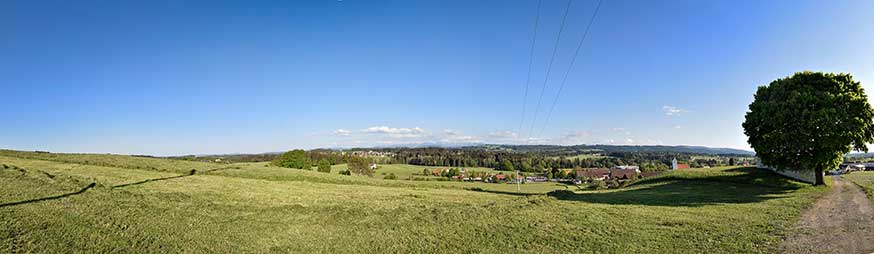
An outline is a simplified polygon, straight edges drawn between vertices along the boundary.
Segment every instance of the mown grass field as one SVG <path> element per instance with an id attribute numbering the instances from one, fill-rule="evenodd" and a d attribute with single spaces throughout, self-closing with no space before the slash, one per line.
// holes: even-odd
<path id="1" fill-rule="evenodd" d="M 865 171 L 863 172 L 855 172 L 841 176 L 847 179 L 862 187 L 866 192 L 871 199 L 874 200 L 874 171 Z"/>
<path id="2" fill-rule="evenodd" d="M 419 187 L 461 189 L 466 190 L 477 188 L 490 191 L 518 192 L 516 194 L 542 194 L 555 190 L 565 190 L 577 187 L 554 183 L 528 183 L 518 186 L 513 184 L 499 183 L 468 182 L 450 181 L 444 177 L 425 177 L 429 181 L 410 181 L 406 176 L 417 174 L 423 168 L 433 168 L 420 166 L 399 164 L 387 164 L 376 171 L 373 177 L 359 176 L 355 175 L 351 176 L 339 175 L 339 171 L 348 169 L 345 164 L 333 165 L 331 173 L 324 173 L 313 170 L 299 170 L 275 167 L 265 162 L 258 163 L 246 163 L 232 164 L 232 168 L 214 172 L 209 174 L 281 181 L 304 181 L 339 184 L 361 184 L 392 187 Z M 384 180 L 384 174 L 388 172 L 395 172 L 398 176 L 398 180 Z M 485 168 L 475 168 L 476 171 L 501 172 Z M 422 178 L 421 176 L 415 175 L 414 177 Z"/>
<path id="3" fill-rule="evenodd" d="M 435 169 L 440 169 L 457 168 L 455 167 L 420 166 L 419 165 L 401 164 L 379 164 L 378 169 L 375 175 L 380 178 L 393 173 L 400 179 L 407 179 L 411 176 L 416 177 L 429 177 L 425 175 L 422 175 L 424 169 L 432 170 Z M 456 167 L 461 169 L 462 168 L 467 171 L 493 173 L 503 172 L 506 174 L 515 173 L 513 172 L 509 172 L 499 171 L 491 168 L 477 167 Z M 332 165 L 331 173 L 337 173 L 348 168 L 346 164 Z M 316 170 L 315 166 L 312 170 Z"/>
<path id="4" fill-rule="evenodd" d="M 107 155 L 50 155 L 3 151 L 0 156 L 0 200 L 0 253 L 29 252 L 59 253 L 92 252 L 151 253 L 157 252 L 318 253 L 502 253 L 511 252 L 534 253 L 773 253 L 802 211 L 824 192 L 824 187 L 812 187 L 749 168 L 725 168 L 674 172 L 643 181 L 624 189 L 593 191 L 572 190 L 545 195 L 546 190 L 567 189 L 559 186 L 516 193 L 514 185 L 475 183 L 390 180 L 269 167 L 259 163 L 223 164 L 187 162 L 176 169 L 166 160 Z M 474 187 L 484 187 L 479 191 L 470 191 Z"/>

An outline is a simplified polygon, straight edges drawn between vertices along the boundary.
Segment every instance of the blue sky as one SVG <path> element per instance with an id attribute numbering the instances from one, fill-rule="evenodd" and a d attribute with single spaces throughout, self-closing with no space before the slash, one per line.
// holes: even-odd
<path id="1" fill-rule="evenodd" d="M 537 0 L 489 1 L 329 1 L 0 1 L 0 88 L 3 104 L 0 114 L 0 147 L 10 149 L 162 155 L 282 151 L 293 148 L 348 147 L 437 142 L 454 143 L 647 144 L 716 146 L 749 149 L 740 125 L 757 86 L 802 70 L 850 72 L 870 91 L 874 90 L 874 1 L 604 1 L 547 125 L 543 121 L 597 1 L 573 0 L 533 132 L 529 130 L 566 1 L 544 0 L 523 127 L 519 129 Z"/>

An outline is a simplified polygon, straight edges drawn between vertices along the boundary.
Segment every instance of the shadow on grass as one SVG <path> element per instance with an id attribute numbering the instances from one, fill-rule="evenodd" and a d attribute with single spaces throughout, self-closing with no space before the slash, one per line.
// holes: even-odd
<path id="1" fill-rule="evenodd" d="M 168 180 L 192 176 L 198 173 L 198 171 L 194 169 L 192 169 L 189 173 L 181 175 L 168 177 L 149 179 L 137 182 L 118 185 L 111 187 L 114 188 L 120 188 L 137 185 L 143 184 L 151 182 Z M 225 167 L 223 168 L 218 168 L 201 171 L 201 173 L 208 173 L 216 171 L 226 169 L 233 168 L 235 167 Z"/>
<path id="2" fill-rule="evenodd" d="M 175 176 L 159 178 L 149 179 L 137 182 L 118 185 L 111 187 L 114 188 L 120 188 L 137 185 L 143 184 L 151 182 L 167 180 L 185 177 L 192 176 L 196 174 L 196 170 L 192 170 L 187 174 L 186 174 Z"/>
<path id="3" fill-rule="evenodd" d="M 542 194 L 525 193 L 517 192 L 501 191 L 493 190 L 489 190 L 483 189 L 476 187 L 478 188 L 472 188 L 467 190 L 469 190 L 479 192 L 507 195 L 520 196 L 529 196 L 544 195 Z"/>
<path id="4" fill-rule="evenodd" d="M 743 174 L 715 175 L 670 175 L 642 180 L 625 189 L 576 193 L 564 190 L 554 191 L 546 194 L 560 200 L 603 204 L 688 207 L 721 204 L 735 204 L 754 203 L 779 198 L 781 194 L 785 194 L 798 189 L 802 186 L 780 176 L 767 171 L 751 169 L 732 169 L 732 172 L 739 172 Z M 500 191 L 476 190 L 490 193 L 523 196 L 533 195 L 527 194 Z"/>
<path id="5" fill-rule="evenodd" d="M 54 200 L 63 198 L 76 195 L 81 194 L 92 188 L 96 186 L 96 183 L 91 183 L 79 191 L 55 196 L 41 198 L 15 202 L 0 204 L 0 208 L 10 206 L 15 206 L 19 205 L 39 202 L 43 201 Z"/>
<path id="6" fill-rule="evenodd" d="M 496 194 L 508 195 L 519 196 L 530 196 L 545 195 L 542 193 L 531 193 L 511 191 L 505 191 L 493 190 L 483 189 L 479 187 L 475 187 L 471 188 L 463 188 L 466 190 L 480 192 Z M 571 187 L 578 188 L 576 185 L 559 183 L 556 183 L 552 186 L 557 187 L 564 187 L 564 190 L 568 190 Z M 562 191 L 561 189 L 557 191 Z"/>
<path id="7" fill-rule="evenodd" d="M 555 192 L 550 195 L 562 200 L 609 204 L 620 204 L 662 206 L 698 206 L 720 204 L 733 204 L 754 203 L 779 198 L 781 194 L 785 194 L 798 189 L 802 186 L 786 178 L 769 171 L 753 168 L 736 168 L 722 171 L 729 174 L 718 173 L 713 175 L 699 174 L 674 174 L 642 180 L 632 185 L 631 189 L 623 191 L 591 192 L 585 193 Z"/>
<path id="8" fill-rule="evenodd" d="M 0 208 L 9 206 L 13 206 L 44 201 L 59 199 L 80 194 L 81 194 L 92 188 L 97 184 L 92 182 L 81 190 L 75 192 L 54 196 L 28 200 L 15 202 L 7 203 L 0 204 Z M 195 175 L 197 171 L 193 169 L 187 174 L 181 175 L 161 178 L 149 179 L 137 182 L 113 186 L 112 188 L 118 188 L 142 184 L 150 182 L 166 180 L 179 178 L 191 176 Z M 202 171 L 202 173 L 207 173 L 211 172 L 226 169 L 233 168 L 235 167 L 225 167 L 223 168 L 218 168 Z M 50 178 L 54 178 L 54 176 L 50 174 L 43 171 L 39 171 L 45 174 Z M 22 169 L 18 170 L 22 172 L 26 172 Z"/>

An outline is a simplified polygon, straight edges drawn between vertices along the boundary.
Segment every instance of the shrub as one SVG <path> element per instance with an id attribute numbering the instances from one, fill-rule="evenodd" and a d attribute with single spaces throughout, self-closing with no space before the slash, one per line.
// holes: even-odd
<path id="1" fill-rule="evenodd" d="M 357 173 L 355 174 L 362 175 L 373 176 L 374 171 L 370 167 L 370 162 L 367 158 L 357 157 L 354 156 L 349 158 L 348 165 L 348 170 L 346 171 L 351 171 Z"/>
<path id="2" fill-rule="evenodd" d="M 593 180 L 589 186 L 589 188 L 594 190 L 606 188 L 606 183 L 603 181 L 597 180 Z"/>
<path id="3" fill-rule="evenodd" d="M 344 175 L 351 175 L 351 171 L 347 170 L 343 170 L 339 172 L 339 174 Z"/>
<path id="4" fill-rule="evenodd" d="M 305 151 L 299 149 L 290 151 L 283 154 L 274 161 L 273 160 L 273 164 L 282 167 L 302 169 L 311 169 L 308 167 L 310 163 L 307 156 Z"/>
<path id="5" fill-rule="evenodd" d="M 318 172 L 329 173 L 330 173 L 331 169 L 331 165 L 329 161 L 325 159 L 323 159 L 318 162 Z"/>
<path id="6" fill-rule="evenodd" d="M 390 174 L 384 177 L 384 179 L 391 180 L 396 180 L 397 178 L 397 177 L 394 173 L 390 173 Z"/>
<path id="7" fill-rule="evenodd" d="M 631 185 L 634 181 L 631 179 L 628 180 L 620 182 L 619 187 L 625 187 Z"/>
<path id="8" fill-rule="evenodd" d="M 619 183 L 616 179 L 612 179 L 607 183 L 609 184 L 607 184 L 609 188 L 615 188 L 620 187 Z"/>

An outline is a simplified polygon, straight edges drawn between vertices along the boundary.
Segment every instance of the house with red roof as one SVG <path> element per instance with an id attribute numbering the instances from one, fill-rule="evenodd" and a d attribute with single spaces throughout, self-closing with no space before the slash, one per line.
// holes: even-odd
<path id="1" fill-rule="evenodd" d="M 686 169 L 690 168 L 690 166 L 689 164 L 685 164 L 679 163 L 678 162 L 676 158 L 675 157 L 672 161 L 672 170 L 682 169 Z"/>
<path id="2" fill-rule="evenodd" d="M 603 180 L 607 179 L 610 175 L 610 170 L 606 168 L 579 168 L 575 170 L 575 174 L 579 180 Z"/>
<path id="3" fill-rule="evenodd" d="M 502 181 L 506 180 L 507 176 L 501 173 L 500 173 L 496 175 L 495 174 L 494 179 L 498 181 Z"/>
<path id="4" fill-rule="evenodd" d="M 636 179 L 638 175 L 638 171 L 634 169 L 621 169 L 618 168 L 610 170 L 610 174 L 609 178 L 612 179 L 623 180 L 627 180 Z"/>

